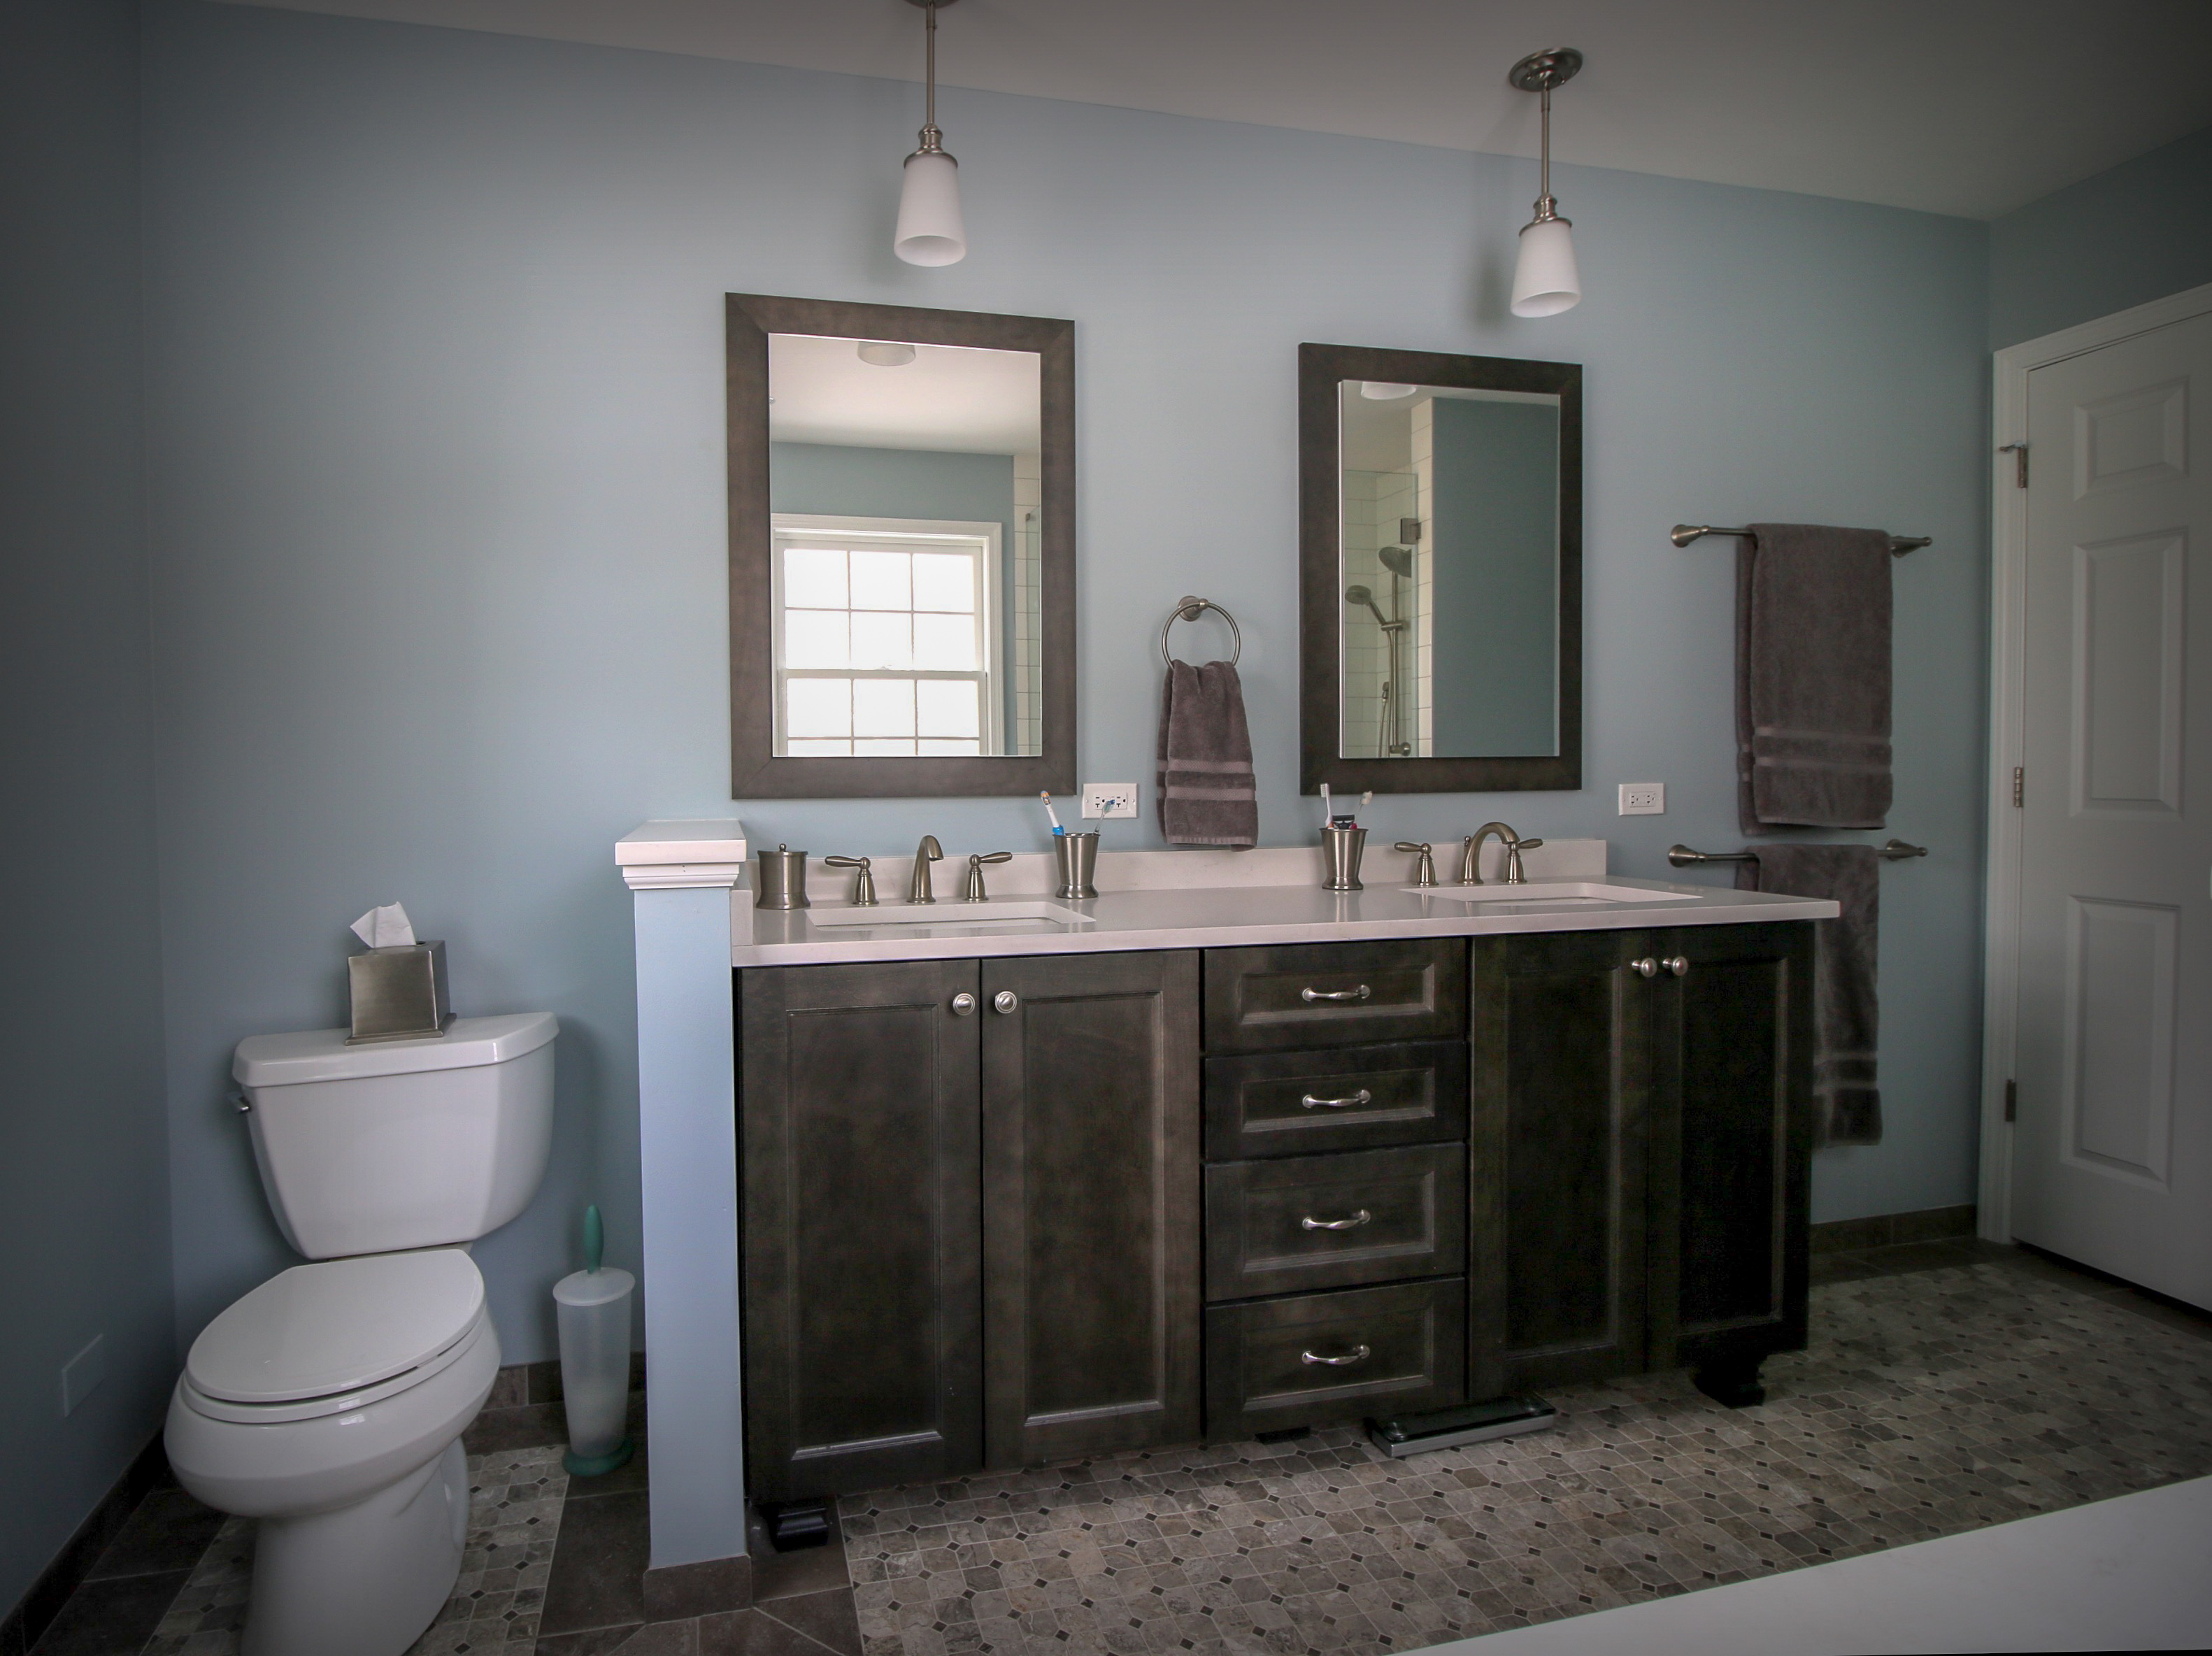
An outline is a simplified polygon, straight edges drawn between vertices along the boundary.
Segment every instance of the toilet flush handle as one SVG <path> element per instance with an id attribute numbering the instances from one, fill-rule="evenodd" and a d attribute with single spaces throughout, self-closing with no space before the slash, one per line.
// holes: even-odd
<path id="1" fill-rule="evenodd" d="M 240 1113 L 243 1114 L 251 1113 L 252 1107 L 252 1103 L 243 1093 L 232 1094 L 232 1100 Z"/>

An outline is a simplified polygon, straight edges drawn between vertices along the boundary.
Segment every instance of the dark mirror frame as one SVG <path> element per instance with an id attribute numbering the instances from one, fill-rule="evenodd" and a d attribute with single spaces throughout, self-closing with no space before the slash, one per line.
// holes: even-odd
<path id="1" fill-rule="evenodd" d="M 1073 792 L 1077 782 L 1075 500 L 1073 411 L 1073 323 L 1067 320 L 751 294 L 726 294 L 732 798 L 969 797 Z M 1040 459 L 1042 751 L 1036 756 L 794 757 L 775 755 L 768 341 L 775 332 L 1034 352 L 1041 358 Z"/>
<path id="2" fill-rule="evenodd" d="M 1325 781 L 1334 793 L 1577 790 L 1582 786 L 1582 367 L 1577 364 L 1307 343 L 1299 347 L 1301 792 L 1315 795 Z M 1560 400 L 1559 484 L 1559 755 L 1537 757 L 1347 758 L 1341 756 L 1339 641 L 1341 624 L 1340 385 L 1352 379 L 1558 395 Z"/>

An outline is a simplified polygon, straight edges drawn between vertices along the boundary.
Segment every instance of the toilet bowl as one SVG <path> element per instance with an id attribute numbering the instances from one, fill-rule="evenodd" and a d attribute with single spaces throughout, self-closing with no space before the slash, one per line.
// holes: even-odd
<path id="1" fill-rule="evenodd" d="M 404 1649 L 437 1615 L 458 1573 L 467 1524 L 469 1487 L 459 1435 L 489 1396 L 501 1356 L 475 1265 L 455 1248 L 295 1266 L 232 1306 L 197 1339 L 171 1403 L 165 1439 L 172 1466 L 183 1487 L 216 1508 L 260 1520 L 244 1656 L 387 1656 Z"/>
<path id="2" fill-rule="evenodd" d="M 260 1038 L 242 1044 L 234 1072 L 244 1084 L 259 1165 L 286 1236 L 316 1260 L 283 1271 L 232 1304 L 199 1334 L 173 1394 L 164 1436 L 170 1462 L 183 1487 L 215 1508 L 259 1520 L 242 1656 L 400 1656 L 436 1617 L 457 1580 L 467 1529 L 470 1486 L 460 1436 L 488 1398 L 501 1360 L 481 1276 L 465 1244 L 515 1216 L 541 1180 L 550 1137 L 554 1019 L 541 1015 L 458 1021 L 441 1040 L 349 1049 L 341 1030 Z"/>

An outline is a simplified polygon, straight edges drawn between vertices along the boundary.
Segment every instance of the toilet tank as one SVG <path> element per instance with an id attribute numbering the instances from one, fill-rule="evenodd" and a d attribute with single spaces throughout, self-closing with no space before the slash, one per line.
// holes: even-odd
<path id="1" fill-rule="evenodd" d="M 232 1069 L 248 1107 L 247 1120 L 264 1189 L 288 1241 L 307 1259 L 319 1259 L 462 1243 L 488 1234 L 519 1215 L 538 1188 L 548 1160 L 553 1109 L 555 1016 L 548 1012 L 456 1019 L 441 1038 L 348 1046 L 344 1029 L 255 1036 L 239 1044 Z"/>

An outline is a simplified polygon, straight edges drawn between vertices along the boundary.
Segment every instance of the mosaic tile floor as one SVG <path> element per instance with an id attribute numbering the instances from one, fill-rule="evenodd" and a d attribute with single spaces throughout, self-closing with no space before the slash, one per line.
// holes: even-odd
<path id="1" fill-rule="evenodd" d="M 1767 1405 L 1729 1412 L 1704 1398 L 1677 1373 L 1554 1392 L 1563 1422 L 1550 1433 L 1392 1463 L 1348 1428 L 1271 1447 L 1248 1443 L 915 1486 L 839 1503 L 866 1656 L 977 1656 L 978 1653 L 1206 1651 L 1287 1656 L 1408 1648 L 1738 1580 L 1965 1530 L 2212 1472 L 2212 1343 L 2031 1271 L 1982 1263 L 1816 1287 L 1812 1350 L 1769 1361 Z"/>
<path id="2" fill-rule="evenodd" d="M 551 1565 L 568 1480 L 561 1465 L 562 1448 L 555 1445 L 470 1457 L 471 1522 L 458 1585 L 438 1619 L 406 1656 L 528 1656 L 536 1646 L 538 1615 Z M 250 1520 L 228 1519 L 144 1648 L 148 1656 L 237 1656 L 251 1573 L 253 1530 Z"/>

